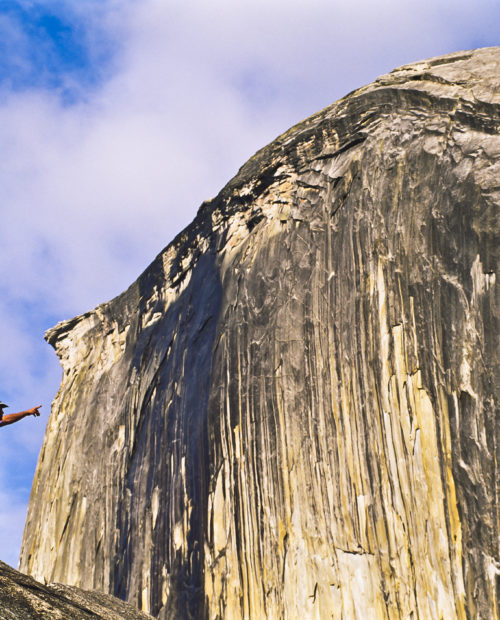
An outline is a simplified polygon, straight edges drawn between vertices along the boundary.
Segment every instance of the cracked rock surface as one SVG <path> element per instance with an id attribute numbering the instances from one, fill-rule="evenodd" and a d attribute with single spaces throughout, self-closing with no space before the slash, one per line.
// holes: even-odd
<path id="1" fill-rule="evenodd" d="M 52 410 L 34 482 L 22 548 L 21 569 L 36 577 L 111 593 L 160 618 L 286 618 L 433 619 L 498 618 L 499 541 L 498 510 L 499 285 L 498 280 L 500 177 L 500 48 L 489 48 L 437 58 L 402 67 L 353 93 L 288 131 L 251 158 L 216 198 L 202 205 L 196 218 L 122 295 L 86 314 L 56 326 L 46 334 L 61 360 L 64 376 Z"/>
<path id="2" fill-rule="evenodd" d="M 44 585 L 21 573 L 0 561 L 0 620 L 148 620 L 152 620 L 151 616 L 137 610 L 120 600 L 112 596 L 97 592 L 84 591 L 78 588 L 56 584 Z"/>

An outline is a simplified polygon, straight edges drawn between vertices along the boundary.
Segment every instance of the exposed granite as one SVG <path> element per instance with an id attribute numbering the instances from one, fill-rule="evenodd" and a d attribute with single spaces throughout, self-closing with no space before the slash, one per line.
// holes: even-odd
<path id="1" fill-rule="evenodd" d="M 350 95 L 288 131 L 249 160 L 214 200 L 203 204 L 197 216 L 122 296 L 47 332 L 65 371 L 52 411 L 33 486 L 21 557 L 21 568 L 37 577 L 111 592 L 158 617 L 227 618 L 498 618 L 499 539 L 498 508 L 499 287 L 497 280 L 500 214 L 500 48 L 490 48 L 433 59 L 398 69 Z"/>
<path id="2" fill-rule="evenodd" d="M 97 592 L 84 591 L 78 588 L 56 584 L 44 585 L 17 571 L 0 561 L 0 620 L 98 620 L 152 620 L 151 616 L 135 609 L 128 604 L 112 596 Z"/>

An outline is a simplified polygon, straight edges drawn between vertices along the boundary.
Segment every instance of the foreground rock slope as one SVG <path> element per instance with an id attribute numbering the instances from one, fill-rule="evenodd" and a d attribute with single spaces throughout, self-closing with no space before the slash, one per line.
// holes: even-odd
<path id="1" fill-rule="evenodd" d="M 36 577 L 112 593 L 161 618 L 498 618 L 498 395 L 499 289 L 496 277 L 499 247 L 500 162 L 500 49 L 492 48 L 437 58 L 403 67 L 356 91 L 290 130 L 250 159 L 215 199 L 203 204 L 194 222 L 180 234 L 125 293 L 90 312 L 57 326 L 46 334 L 61 360 L 65 374 L 52 411 L 33 486 L 21 557 L 21 568 Z"/>
<path id="2" fill-rule="evenodd" d="M 0 620 L 148 620 L 152 620 L 151 616 L 137 610 L 115 597 L 97 592 L 89 592 L 73 587 L 56 584 L 44 585 L 0 562 Z"/>

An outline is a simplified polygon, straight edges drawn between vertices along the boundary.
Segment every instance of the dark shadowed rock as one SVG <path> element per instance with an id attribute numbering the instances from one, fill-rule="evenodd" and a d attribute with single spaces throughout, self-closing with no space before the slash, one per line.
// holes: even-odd
<path id="1" fill-rule="evenodd" d="M 0 562 L 0 620 L 147 620 L 151 620 L 151 616 L 137 610 L 115 597 L 97 592 L 91 592 L 59 584 L 44 585 Z"/>
<path id="2" fill-rule="evenodd" d="M 442 57 L 403 67 L 355 92 L 288 131 L 249 160 L 215 199 L 203 204 L 194 222 L 180 234 L 123 295 L 53 329 L 46 336 L 60 357 L 65 374 L 52 411 L 33 486 L 20 566 L 34 576 L 112 593 L 161 618 L 498 618 L 498 407 L 499 293 L 498 278 L 500 179 L 500 49 L 492 48 Z"/>

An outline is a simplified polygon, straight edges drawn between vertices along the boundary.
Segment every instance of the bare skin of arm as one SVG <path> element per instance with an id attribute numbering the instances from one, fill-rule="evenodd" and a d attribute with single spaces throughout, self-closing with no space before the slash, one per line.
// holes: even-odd
<path id="1" fill-rule="evenodd" d="M 0 418 L 0 426 L 4 426 L 12 424 L 26 417 L 31 415 L 35 417 L 40 416 L 39 408 L 43 405 L 38 406 L 33 408 L 25 411 L 4 415 Z"/>

